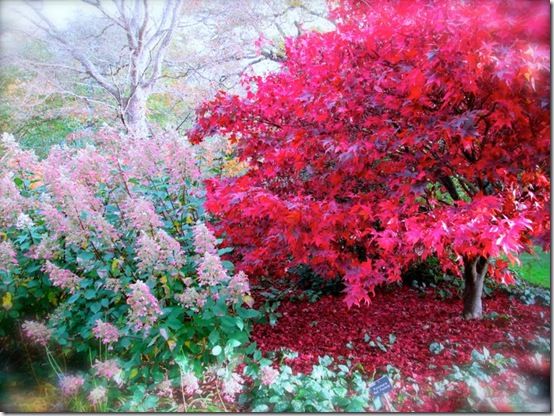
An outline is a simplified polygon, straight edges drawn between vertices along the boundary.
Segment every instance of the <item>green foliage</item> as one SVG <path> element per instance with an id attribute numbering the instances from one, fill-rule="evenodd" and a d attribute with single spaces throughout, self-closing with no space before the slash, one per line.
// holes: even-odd
<path id="1" fill-rule="evenodd" d="M 373 402 L 368 395 L 369 380 L 346 364 L 335 365 L 332 358 L 326 356 L 319 358 L 319 363 L 314 365 L 310 374 L 294 374 L 289 366 L 282 365 L 279 370 L 278 375 L 273 382 L 264 384 L 260 375 L 260 368 L 271 364 L 270 360 L 264 359 L 260 360 L 259 365 L 251 364 L 245 368 L 245 374 L 253 378 L 253 384 L 251 390 L 240 398 L 241 403 L 256 412 L 335 412 L 339 411 L 354 412 L 363 412 L 375 407 Z"/>
<path id="2" fill-rule="evenodd" d="M 367 333 L 364 333 L 364 342 L 368 343 L 370 347 L 375 348 L 379 348 L 381 351 L 386 352 L 388 348 L 392 347 L 396 340 L 396 335 L 392 333 L 390 334 L 389 335 L 388 339 L 388 343 L 383 341 L 381 337 L 377 336 L 373 341 L 369 333 L 365 332 Z"/>
<path id="3" fill-rule="evenodd" d="M 433 284 L 435 284 L 445 275 L 441 268 L 438 259 L 435 257 L 429 257 L 423 261 L 417 262 L 413 264 L 406 270 L 402 273 L 402 280 L 404 284 L 411 286 L 424 288 Z"/>
<path id="4" fill-rule="evenodd" d="M 429 345 L 429 351 L 436 355 L 440 354 L 444 349 L 444 347 L 441 343 L 435 342 L 434 342 Z"/>
<path id="5" fill-rule="evenodd" d="M 328 295 L 338 296 L 343 294 L 345 286 L 341 278 L 328 279 L 324 278 L 317 274 L 307 265 L 302 264 L 289 269 L 290 274 L 298 276 L 297 286 L 303 290 L 303 295 L 312 303 L 318 300 L 320 297 Z"/>
<path id="6" fill-rule="evenodd" d="M 84 128 L 86 123 L 83 119 L 70 115 L 66 105 L 74 99 L 68 100 L 58 94 L 45 95 L 37 98 L 38 103 L 26 113 L 18 104 L 23 99 L 24 91 L 22 86 L 29 82 L 33 82 L 32 75 L 17 68 L 9 65 L 2 68 L 0 75 L 0 93 L 5 99 L 0 102 L 0 132 L 11 132 L 18 135 L 22 147 L 34 150 L 38 156 L 45 157 L 53 145 L 63 143 L 69 134 Z M 33 53 L 40 53 L 39 48 Z"/>
<path id="7" fill-rule="evenodd" d="M 170 97 L 166 94 L 157 93 L 159 94 L 151 94 L 148 98 L 147 102 L 148 112 L 148 120 L 161 127 L 166 127 L 171 124 L 176 124 L 178 121 L 174 115 L 179 112 L 179 108 L 174 108 L 178 105 L 172 105 Z"/>
<path id="8" fill-rule="evenodd" d="M 521 266 L 513 266 L 513 270 L 522 278 L 532 284 L 546 288 L 550 288 L 551 282 L 550 252 L 545 252 L 537 247 L 535 255 L 524 253 L 519 256 L 521 262 Z"/>
<path id="9" fill-rule="evenodd" d="M 471 362 L 462 366 L 452 365 L 453 372 L 448 376 L 448 380 L 453 381 L 464 382 L 470 389 L 472 395 L 466 398 L 468 404 L 471 408 L 477 403 L 487 398 L 489 394 L 487 390 L 487 384 L 491 382 L 491 376 L 500 374 L 508 368 L 515 365 L 515 360 L 504 356 L 498 353 L 493 356 L 485 347 L 483 351 L 473 350 L 471 356 Z"/>
<path id="10" fill-rule="evenodd" d="M 39 117 L 35 117 L 25 121 L 25 122 L 20 128 L 20 142 L 22 147 L 34 150 L 39 157 L 45 157 L 48 153 L 51 147 L 57 144 L 64 143 L 68 135 L 83 128 L 83 122 L 78 119 L 70 117 L 63 117 L 47 119 Z"/>
<path id="11" fill-rule="evenodd" d="M 549 306 L 551 301 L 550 291 L 542 287 L 531 285 L 522 279 L 516 279 L 515 283 L 509 286 L 501 285 L 498 288 L 506 292 L 520 301 L 528 305 L 537 304 L 547 306 Z"/>

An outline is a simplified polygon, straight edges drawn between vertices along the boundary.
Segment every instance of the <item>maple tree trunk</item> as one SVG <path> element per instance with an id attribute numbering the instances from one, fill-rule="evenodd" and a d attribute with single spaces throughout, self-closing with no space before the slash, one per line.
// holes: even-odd
<path id="1" fill-rule="evenodd" d="M 464 258 L 464 275 L 465 285 L 463 298 L 464 306 L 463 315 L 465 319 L 482 319 L 482 296 L 484 280 L 488 266 L 488 260 L 481 256 L 474 258 Z"/>

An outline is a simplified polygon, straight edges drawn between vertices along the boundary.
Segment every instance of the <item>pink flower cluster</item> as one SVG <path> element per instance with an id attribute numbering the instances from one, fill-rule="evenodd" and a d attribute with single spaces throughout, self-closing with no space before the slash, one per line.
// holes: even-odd
<path id="1" fill-rule="evenodd" d="M 95 364 L 93 366 L 96 375 L 107 379 L 112 380 L 118 381 L 121 371 L 121 369 L 118 364 L 116 360 L 110 359 L 112 360 L 100 361 L 96 360 Z"/>
<path id="2" fill-rule="evenodd" d="M 79 179 L 79 181 L 89 187 L 96 187 L 98 184 L 107 183 L 111 180 L 112 175 L 111 171 L 112 167 L 111 162 L 108 157 L 100 152 L 98 148 L 88 145 L 86 147 L 78 149 L 75 154 L 74 157 L 69 160 L 71 168 L 72 176 Z"/>
<path id="3" fill-rule="evenodd" d="M 88 399 L 91 404 L 95 406 L 105 401 L 107 395 L 107 391 L 105 387 L 102 386 L 98 386 L 91 391 L 88 396 Z"/>
<path id="4" fill-rule="evenodd" d="M 183 254 L 180 245 L 177 241 L 162 230 L 157 230 L 153 237 L 142 230 L 137 241 L 136 248 L 139 271 L 147 271 L 153 268 L 153 271 L 165 271 L 168 267 L 179 268 L 183 263 Z"/>
<path id="5" fill-rule="evenodd" d="M 166 379 L 157 385 L 156 392 L 157 396 L 161 398 L 173 398 L 173 390 L 172 386 L 171 381 Z"/>
<path id="6" fill-rule="evenodd" d="M 246 274 L 242 271 L 240 271 L 231 278 L 227 287 L 228 292 L 231 298 L 237 299 L 246 294 L 250 292 L 249 280 Z"/>
<path id="7" fill-rule="evenodd" d="M 194 151 L 187 139 L 170 133 L 149 138 L 127 138 L 119 141 L 116 153 L 123 163 L 130 168 L 129 174 L 138 179 L 166 177 L 171 190 L 181 189 L 186 180 L 199 179 L 200 173 L 194 155 Z"/>
<path id="8" fill-rule="evenodd" d="M 183 263 L 180 245 L 167 234 L 157 230 L 162 224 L 153 203 L 145 197 L 134 195 L 133 185 L 138 182 L 147 186 L 154 180 L 162 179 L 169 184 L 169 192 L 182 193 L 184 185 L 190 193 L 190 182 L 201 178 L 195 155 L 195 150 L 185 138 L 175 134 L 164 134 L 151 138 L 118 137 L 115 132 L 106 130 L 97 133 L 94 138 L 96 145 L 83 148 L 59 147 L 52 148 L 47 158 L 41 161 L 31 152 L 22 150 L 12 136 L 3 135 L 4 151 L 0 159 L 0 228 L 16 225 L 21 228 L 31 225 L 29 213 L 34 210 L 43 217 L 51 237 L 47 243 L 33 248 L 31 255 L 37 258 L 50 259 L 55 248 L 53 244 L 62 236 L 68 244 L 89 245 L 93 238 L 98 249 L 110 248 L 122 237 L 106 215 L 106 204 L 121 204 L 122 210 L 133 228 L 152 232 L 152 241 L 141 240 L 139 257 L 142 267 L 155 266 L 161 270 L 166 262 L 169 267 L 178 267 Z M 33 191 L 37 194 L 30 198 L 23 197 L 15 183 L 14 178 L 31 179 Z M 106 198 L 100 197 L 99 190 L 107 186 L 111 189 Z M 124 198 L 121 191 L 128 195 Z"/>
<path id="9" fill-rule="evenodd" d="M 179 185 L 183 183 L 188 179 L 200 179 L 200 171 L 197 165 L 194 149 L 190 145 L 188 139 L 175 135 L 173 136 L 167 135 L 161 139 L 164 141 L 164 164 L 171 187 L 175 190 L 179 189 Z"/>
<path id="10" fill-rule="evenodd" d="M 67 397 L 73 396 L 78 393 L 80 389 L 83 385 L 84 381 L 83 377 L 79 376 L 63 376 L 59 383 L 62 394 Z"/>
<path id="11" fill-rule="evenodd" d="M 200 309 L 202 309 L 205 304 L 208 295 L 204 292 L 199 292 L 194 288 L 190 287 L 185 289 L 183 293 L 175 295 L 175 299 L 184 306 L 190 309 L 197 311 Z"/>
<path id="12" fill-rule="evenodd" d="M 28 214 L 24 213 L 20 213 L 17 218 L 15 225 L 16 228 L 21 230 L 26 229 L 27 229 L 33 226 L 34 224 L 33 220 L 30 218 Z"/>
<path id="13" fill-rule="evenodd" d="M 47 261 L 42 270 L 49 274 L 49 278 L 54 286 L 64 289 L 68 289 L 70 293 L 74 293 L 77 288 L 78 288 L 81 278 L 70 271 L 59 267 L 55 265 L 49 261 Z"/>
<path id="14" fill-rule="evenodd" d="M 275 382 L 279 375 L 279 371 L 270 366 L 265 366 L 261 368 L 261 383 L 266 386 L 268 386 L 274 383 Z"/>
<path id="15" fill-rule="evenodd" d="M 131 292 L 127 299 L 127 303 L 130 307 L 129 321 L 133 325 L 135 330 L 139 331 L 141 330 L 148 331 L 157 320 L 159 316 L 162 313 L 157 299 L 152 294 L 148 286 L 140 280 L 129 286 L 131 290 Z"/>
<path id="16" fill-rule="evenodd" d="M 202 255 L 205 253 L 216 254 L 216 246 L 217 244 L 216 239 L 213 234 L 206 226 L 204 223 L 198 223 L 193 229 L 194 242 L 195 250 L 197 254 Z"/>
<path id="17" fill-rule="evenodd" d="M 29 201 L 20 194 L 14 182 L 13 173 L 4 173 L 0 168 L 0 227 L 7 227 L 15 224 L 20 213 L 29 205 Z"/>
<path id="18" fill-rule="evenodd" d="M 143 198 L 137 197 L 135 198 L 129 198 L 121 205 L 125 216 L 130 220 L 130 225 L 134 227 L 135 229 L 145 231 L 150 231 L 164 225 L 155 210 L 155 208 L 152 202 Z"/>
<path id="19" fill-rule="evenodd" d="M 8 272 L 12 266 L 18 264 L 16 257 L 16 253 L 10 240 L 6 240 L 1 242 L 0 243 L 0 271 Z"/>
<path id="20" fill-rule="evenodd" d="M 218 284 L 229 280 L 229 277 L 226 272 L 223 268 L 220 258 L 216 255 L 210 254 L 209 252 L 205 252 L 198 265 L 197 269 L 198 277 L 198 281 L 201 285 L 210 286 L 214 286 Z"/>
<path id="21" fill-rule="evenodd" d="M 111 290 L 112 291 L 117 292 L 121 291 L 121 283 L 119 279 L 115 278 L 106 278 L 104 282 L 104 286 L 107 290 Z"/>
<path id="22" fill-rule="evenodd" d="M 46 346 L 48 343 L 53 332 L 42 323 L 34 321 L 25 321 L 22 326 L 22 329 L 25 336 L 34 342 L 42 346 Z"/>
<path id="23" fill-rule="evenodd" d="M 0 140 L 2 144 L 4 156 L 3 155 L 2 161 L 9 167 L 19 172 L 24 173 L 31 171 L 38 163 L 38 159 L 33 150 L 23 150 L 13 135 L 4 132 Z"/>
<path id="24" fill-rule="evenodd" d="M 27 254 L 30 258 L 37 259 L 43 259 L 48 260 L 53 258 L 56 251 L 59 247 L 57 239 L 55 235 L 53 236 L 49 236 L 43 237 L 41 241 L 37 244 L 31 247 Z"/>
<path id="25" fill-rule="evenodd" d="M 96 196 L 98 184 L 87 177 L 80 177 L 83 172 L 78 157 L 69 150 L 63 150 L 59 148 L 55 148 L 50 151 L 48 158 L 42 162 L 43 177 L 50 199 L 43 204 L 41 210 L 50 229 L 56 233 L 61 233 L 66 237 L 66 241 L 72 244 L 79 245 L 86 243 L 93 235 L 106 244 L 110 244 L 119 236 L 113 225 L 108 222 L 104 215 L 104 202 Z M 61 212 L 57 209 L 61 207 Z"/>
<path id="26" fill-rule="evenodd" d="M 71 229 L 71 225 L 69 219 L 55 206 L 48 200 L 42 201 L 39 207 L 39 211 L 43 216 L 48 229 L 56 235 L 64 235 L 68 233 Z"/>
<path id="27" fill-rule="evenodd" d="M 181 376 L 181 384 L 184 390 L 188 395 L 192 395 L 200 391 L 200 389 L 198 379 L 194 373 L 192 372 L 184 372 Z"/>
<path id="28" fill-rule="evenodd" d="M 103 344 L 108 344 L 116 342 L 119 338 L 119 332 L 117 328 L 113 325 L 109 323 L 104 322 L 98 319 L 95 323 L 95 325 L 92 330 L 95 337 L 101 340 Z"/>
<path id="29" fill-rule="evenodd" d="M 234 402 L 236 394 L 240 393 L 242 391 L 243 387 L 244 380 L 239 374 L 235 373 L 231 373 L 231 375 L 223 380 L 222 393 L 224 400 L 228 402 Z"/>

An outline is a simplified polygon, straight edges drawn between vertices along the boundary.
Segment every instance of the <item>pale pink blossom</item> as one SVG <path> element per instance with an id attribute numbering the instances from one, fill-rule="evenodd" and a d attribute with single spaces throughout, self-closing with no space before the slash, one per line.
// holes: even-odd
<path id="1" fill-rule="evenodd" d="M 162 230 L 157 230 L 153 237 L 142 230 L 137 240 L 136 249 L 139 270 L 144 271 L 151 269 L 154 271 L 164 271 L 170 268 L 177 268 L 182 266 L 184 260 L 182 251 L 180 245 L 177 241 Z"/>
<path id="2" fill-rule="evenodd" d="M 4 154 L 0 161 L 8 167 L 16 170 L 22 173 L 27 172 L 32 172 L 37 168 L 38 162 L 38 158 L 33 150 L 23 150 L 15 139 L 14 136 L 8 133 L 3 133 L 0 140 L 2 144 Z"/>
<path id="3" fill-rule="evenodd" d="M 96 360 L 95 364 L 93 366 L 96 375 L 111 380 L 120 381 L 121 368 L 119 366 L 116 360 L 110 359 L 111 360 L 101 361 Z"/>
<path id="4" fill-rule="evenodd" d="M 115 278 L 106 278 L 104 282 L 104 287 L 109 290 L 116 292 L 122 291 L 121 290 L 121 283 L 119 279 Z"/>
<path id="5" fill-rule="evenodd" d="M 137 254 L 136 258 L 138 261 L 138 270 L 145 271 L 157 265 L 159 260 L 161 257 L 161 248 L 157 242 L 152 236 L 142 230 L 136 242 L 136 250 Z"/>
<path id="6" fill-rule="evenodd" d="M 89 402 L 93 405 L 97 405 L 105 401 L 106 400 L 107 392 L 106 388 L 102 386 L 99 386 L 95 388 L 89 393 L 88 398 Z"/>
<path id="7" fill-rule="evenodd" d="M 47 261 L 42 269 L 48 274 L 51 281 L 54 286 L 64 289 L 68 289 L 70 293 L 74 293 L 78 287 L 80 283 L 81 278 L 75 274 L 68 270 L 60 268 L 49 261 Z"/>
<path id="8" fill-rule="evenodd" d="M 213 234 L 206 226 L 204 223 L 198 223 L 193 230 L 194 242 L 195 250 L 197 254 L 202 255 L 207 252 L 211 254 L 216 254 L 216 246 L 217 244 L 216 239 Z"/>
<path id="9" fill-rule="evenodd" d="M 261 383 L 264 385 L 268 386 L 273 384 L 276 380 L 279 375 L 279 371 L 270 366 L 265 366 L 261 368 Z"/>
<path id="10" fill-rule="evenodd" d="M 227 289 L 231 297 L 237 299 L 246 294 L 250 292 L 249 280 L 246 274 L 242 271 L 240 271 L 231 278 L 227 287 Z"/>
<path id="11" fill-rule="evenodd" d="M 20 213 L 17 218 L 15 226 L 16 228 L 21 230 L 29 228 L 33 226 L 34 224 L 33 220 L 25 213 Z"/>
<path id="12" fill-rule="evenodd" d="M 43 216 L 48 229 L 55 233 L 65 234 L 70 230 L 71 226 L 69 219 L 61 212 L 51 203 L 47 201 L 43 201 L 40 206 L 40 212 Z"/>
<path id="13" fill-rule="evenodd" d="M 181 383 L 184 390 L 188 395 L 192 395 L 200 391 L 199 382 L 198 384 L 198 379 L 194 373 L 192 372 L 184 372 L 181 377 Z"/>
<path id="14" fill-rule="evenodd" d="M 163 254 L 164 261 L 168 264 L 173 267 L 178 267 L 182 266 L 184 262 L 182 249 L 178 241 L 162 230 L 157 230 L 156 237 L 162 250 Z"/>
<path id="15" fill-rule="evenodd" d="M 49 236 L 43 237 L 41 241 L 37 245 L 32 246 L 26 254 L 29 257 L 33 259 L 40 259 L 49 260 L 53 258 L 55 253 L 59 248 L 57 237 L 56 235 Z"/>
<path id="16" fill-rule="evenodd" d="M 18 216 L 28 204 L 25 198 L 21 195 L 14 182 L 13 173 L 9 173 L 0 175 L 0 226 L 4 227 L 14 225 Z"/>
<path id="17" fill-rule="evenodd" d="M 128 167 L 132 176 L 139 179 L 156 178 L 164 178 L 170 186 L 170 191 L 179 191 L 187 180 L 195 180 L 201 176 L 195 159 L 194 150 L 186 138 L 168 134 L 164 134 L 149 138 L 127 138 L 125 145 L 121 147 L 119 156 Z"/>
<path id="18" fill-rule="evenodd" d="M 18 264 L 15 251 L 13 245 L 9 239 L 4 241 L 0 242 L 0 271 L 4 271 L 6 272 L 10 270 L 13 266 Z"/>
<path id="19" fill-rule="evenodd" d="M 163 398 L 173 398 L 173 390 L 172 385 L 170 380 L 165 380 L 163 381 L 157 385 L 156 389 L 156 393 L 158 397 Z"/>
<path id="20" fill-rule="evenodd" d="M 153 203 L 146 199 L 138 197 L 139 198 L 129 198 L 122 203 L 122 207 L 123 213 L 133 227 L 138 230 L 148 231 L 162 226 L 163 224 L 160 218 L 156 212 Z"/>
<path id="21" fill-rule="evenodd" d="M 78 393 L 80 389 L 83 385 L 84 381 L 83 377 L 79 376 L 63 376 L 60 380 L 59 384 L 63 395 L 67 397 L 73 396 Z"/>
<path id="22" fill-rule="evenodd" d="M 166 169 L 171 189 L 177 190 L 181 184 L 188 180 L 196 180 L 200 178 L 200 171 L 198 167 L 193 148 L 186 138 L 175 135 L 167 135 L 161 138 L 163 145 L 163 163 Z"/>
<path id="23" fill-rule="evenodd" d="M 50 199 L 49 203 L 62 210 L 65 215 L 64 225 L 66 229 L 54 230 L 58 232 L 64 232 L 67 241 L 72 244 L 80 245 L 88 241 L 92 235 L 107 243 L 117 238 L 118 234 L 115 228 L 104 217 L 104 203 L 97 195 L 98 183 L 90 183 L 78 177 L 74 163 L 74 156 L 71 152 L 53 148 L 47 159 L 43 161 L 44 173 L 44 180 Z M 48 222 L 50 215 L 56 220 L 55 213 L 50 209 L 45 216 Z"/>
<path id="24" fill-rule="evenodd" d="M 152 294 L 148 286 L 140 280 L 135 283 L 130 285 L 131 292 L 127 299 L 127 303 L 130 307 L 129 320 L 135 330 L 139 331 L 141 330 L 148 331 L 154 324 L 162 313 L 157 300 Z"/>
<path id="25" fill-rule="evenodd" d="M 204 292 L 198 292 L 194 287 L 189 287 L 184 289 L 183 293 L 175 295 L 175 299 L 180 303 L 187 308 L 197 311 L 203 307 L 205 303 L 208 295 Z"/>
<path id="26" fill-rule="evenodd" d="M 229 280 L 229 277 L 223 267 L 220 259 L 217 255 L 213 255 L 207 252 L 206 252 L 200 260 L 197 268 L 198 278 L 198 282 L 202 285 L 210 286 L 214 286 L 222 282 Z"/>
<path id="27" fill-rule="evenodd" d="M 74 180 L 91 187 L 95 187 L 99 184 L 108 182 L 111 178 L 111 173 L 112 167 L 109 160 L 96 148 L 90 145 L 77 150 L 76 154 L 69 159 L 69 161 L 71 176 Z"/>
<path id="28" fill-rule="evenodd" d="M 109 323 L 104 322 L 98 319 L 96 321 L 92 331 L 95 337 L 101 340 L 102 344 L 108 344 L 116 342 L 119 338 L 119 332 L 117 328 L 113 325 Z"/>
<path id="29" fill-rule="evenodd" d="M 42 323 L 34 321 L 25 321 L 22 326 L 23 331 L 24 335 L 32 341 L 42 346 L 46 346 L 48 343 L 53 332 Z"/>
<path id="30" fill-rule="evenodd" d="M 129 174 L 133 177 L 139 179 L 148 180 L 148 178 L 158 178 L 163 176 L 163 167 L 161 162 L 163 149 L 160 145 L 159 140 L 155 138 L 150 139 L 134 138 L 130 138 L 126 140 L 127 144 L 126 148 L 121 149 L 120 157 L 123 164 L 129 168 Z"/>
<path id="31" fill-rule="evenodd" d="M 236 394 L 240 393 L 243 388 L 243 384 L 244 380 L 239 374 L 235 373 L 231 373 L 231 375 L 223 380 L 222 393 L 224 400 L 228 402 L 234 402 Z"/>

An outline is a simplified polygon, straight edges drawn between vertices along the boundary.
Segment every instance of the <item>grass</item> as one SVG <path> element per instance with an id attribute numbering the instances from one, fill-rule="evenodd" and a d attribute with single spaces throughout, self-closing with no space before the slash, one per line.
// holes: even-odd
<path id="1" fill-rule="evenodd" d="M 78 120 L 70 118 L 63 118 L 43 120 L 38 118 L 34 118 L 27 123 L 21 134 L 21 137 L 16 137 L 23 148 L 33 149 L 39 157 L 46 157 L 50 148 L 54 145 L 64 142 L 68 135 L 82 127 L 81 123 Z"/>
<path id="2" fill-rule="evenodd" d="M 520 276 L 531 284 L 547 288 L 551 287 L 551 281 L 550 252 L 543 252 L 540 248 L 536 248 L 536 252 L 534 255 L 523 253 L 520 258 L 522 264 L 518 267 L 514 267 L 514 270 L 518 272 Z"/>

